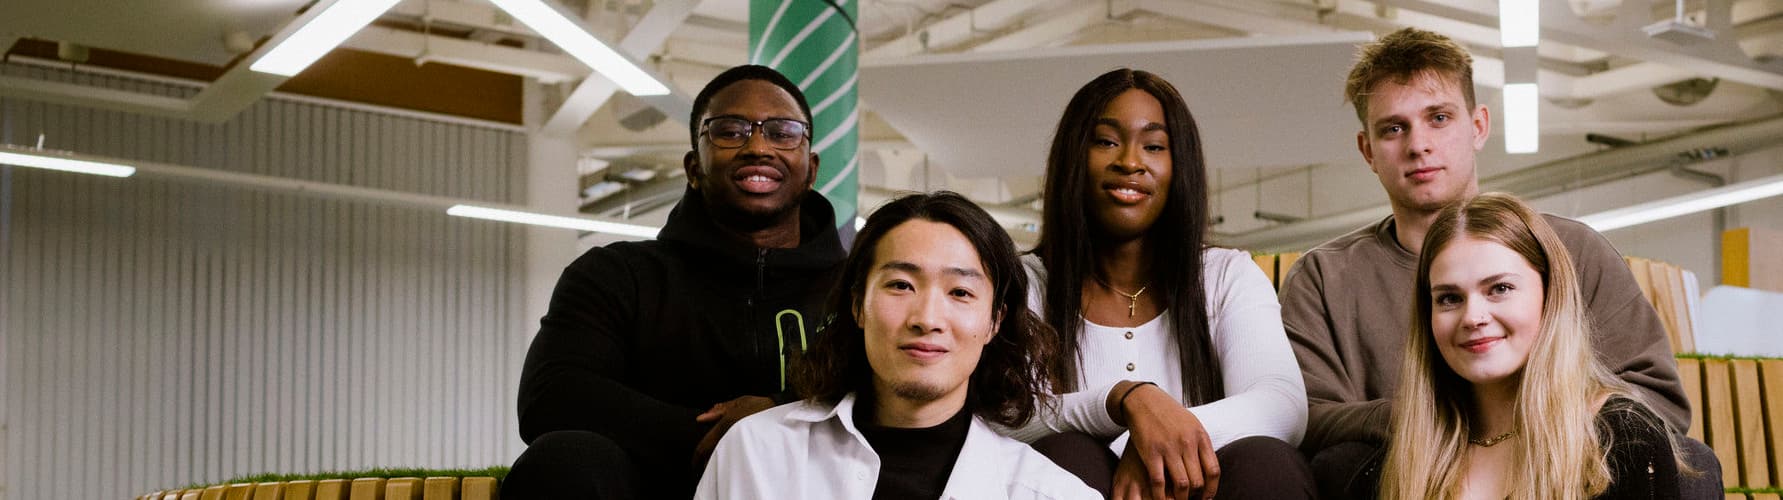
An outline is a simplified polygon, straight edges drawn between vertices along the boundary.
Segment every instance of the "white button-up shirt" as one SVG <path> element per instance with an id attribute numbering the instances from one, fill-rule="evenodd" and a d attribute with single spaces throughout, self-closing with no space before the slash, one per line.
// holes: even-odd
<path id="1" fill-rule="evenodd" d="M 881 460 L 852 422 L 856 396 L 850 394 L 833 406 L 807 401 L 784 405 L 752 415 L 736 423 L 720 441 L 699 483 L 695 499 L 871 499 L 878 479 Z M 1024 443 L 997 433 L 975 415 L 941 498 L 967 500 L 1028 499 L 1040 500 L 1101 499 L 1099 494 Z"/>

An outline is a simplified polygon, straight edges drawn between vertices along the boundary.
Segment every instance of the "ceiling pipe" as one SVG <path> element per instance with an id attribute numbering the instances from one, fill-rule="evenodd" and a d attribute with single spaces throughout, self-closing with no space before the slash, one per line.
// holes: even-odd
<path id="1" fill-rule="evenodd" d="M 1763 119 L 1719 126 L 1686 135 L 1591 153 L 1545 163 L 1480 180 L 1480 190 L 1510 192 L 1528 200 L 1666 169 L 1691 159 L 1681 155 L 1704 149 L 1726 150 L 1728 155 L 1740 155 L 1783 143 L 1783 115 Z M 1220 237 L 1217 244 L 1260 251 L 1301 251 L 1346 232 L 1377 221 L 1391 214 L 1390 205 L 1379 205 L 1324 216 L 1300 222 Z"/>

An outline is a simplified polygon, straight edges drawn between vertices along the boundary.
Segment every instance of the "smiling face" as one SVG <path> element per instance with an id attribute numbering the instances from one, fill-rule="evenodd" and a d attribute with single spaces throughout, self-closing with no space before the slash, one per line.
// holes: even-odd
<path id="1" fill-rule="evenodd" d="M 774 222 L 794 209 L 813 184 L 819 161 L 808 140 L 793 150 L 780 150 L 770 145 L 763 132 L 758 130 L 739 148 L 722 148 L 714 145 L 706 134 L 700 134 L 697 147 L 683 159 L 689 184 L 716 210 L 742 214 L 745 219 L 765 224 Z M 700 121 L 718 117 L 735 117 L 751 122 L 778 118 L 808 122 L 794 97 L 774 84 L 764 80 L 740 80 L 715 93 Z"/>
<path id="2" fill-rule="evenodd" d="M 864 332 L 866 356 L 873 373 L 873 383 L 876 394 L 918 402 L 957 400 L 963 405 L 969 379 L 987 345 L 995 334 L 997 322 L 993 286 L 975 248 L 964 234 L 950 225 L 914 218 L 890 230 L 873 248 L 874 256 L 855 314 Z"/>
<path id="3" fill-rule="evenodd" d="M 1542 276 L 1520 254 L 1499 243 L 1463 237 L 1448 244 L 1431 261 L 1429 275 L 1432 310 L 1430 317 L 1433 340 L 1449 367 L 1464 379 L 1475 385 L 1514 383 L 1527 362 L 1531 348 L 1540 333 L 1545 292 Z"/>
<path id="4" fill-rule="evenodd" d="M 1131 89 L 1117 96 L 1102 111 L 1093 130 L 1088 156 L 1089 180 L 1086 186 L 1087 206 L 1099 231 L 1120 240 L 1128 240 L 1144 234 L 1158 219 L 1166 204 L 1173 168 L 1166 121 L 1160 101 L 1143 90 Z"/>
<path id="5" fill-rule="evenodd" d="M 1478 193 L 1478 183 L 1475 168 L 1475 155 L 1484 146 L 1490 127 L 1486 107 L 1481 105 L 1469 110 L 1460 83 L 1439 73 L 1427 71 L 1415 74 L 1403 83 L 1387 79 L 1375 84 L 1366 98 L 1364 129 L 1357 134 L 1358 147 L 1397 210 L 1433 212 L 1445 205 Z"/>

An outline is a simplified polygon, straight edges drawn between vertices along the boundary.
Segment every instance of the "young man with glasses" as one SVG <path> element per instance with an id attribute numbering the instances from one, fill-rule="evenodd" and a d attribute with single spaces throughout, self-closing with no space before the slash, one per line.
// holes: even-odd
<path id="1" fill-rule="evenodd" d="M 831 205 L 821 196 L 810 194 L 819 161 L 812 144 L 810 107 L 799 88 L 776 71 L 762 66 L 740 66 L 721 73 L 696 96 L 690 121 L 692 148 L 683 158 L 688 187 L 655 241 L 616 243 L 587 252 L 564 270 L 523 367 L 518 408 L 520 435 L 529 445 L 503 483 L 503 498 L 688 498 L 706 457 L 732 422 L 795 397 L 787 383 L 787 361 L 813 337 L 821 306 L 845 257 Z"/>

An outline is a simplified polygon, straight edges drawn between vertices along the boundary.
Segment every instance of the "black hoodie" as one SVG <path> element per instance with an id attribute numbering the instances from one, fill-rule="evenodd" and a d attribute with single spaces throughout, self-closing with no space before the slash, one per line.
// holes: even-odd
<path id="1" fill-rule="evenodd" d="M 783 357 L 801 351 L 801 332 L 809 343 L 820 321 L 825 298 L 839 276 L 846 253 L 839 238 L 832 206 L 816 192 L 805 196 L 800 207 L 800 245 L 790 249 L 762 249 L 727 238 L 716 225 L 699 193 L 689 189 L 671 213 L 657 240 L 615 243 L 590 250 L 564 269 L 525 361 L 518 394 L 519 429 L 524 442 L 556 430 L 587 430 L 605 436 L 629 452 L 647 479 L 662 479 L 691 492 L 697 472 L 690 470 L 693 449 L 710 427 L 693 419 L 714 404 L 746 395 L 768 396 L 787 401 Z"/>

